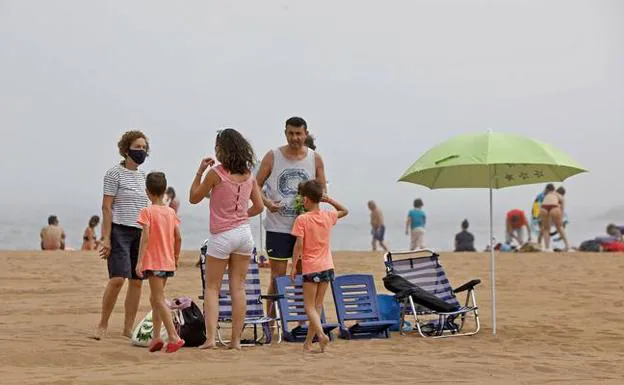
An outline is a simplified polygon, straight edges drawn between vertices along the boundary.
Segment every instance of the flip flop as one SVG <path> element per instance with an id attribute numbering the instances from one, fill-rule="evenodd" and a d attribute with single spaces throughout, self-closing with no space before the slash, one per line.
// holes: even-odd
<path id="1" fill-rule="evenodd" d="M 177 351 L 184 346 L 185 342 L 185 341 L 181 339 L 176 343 L 167 343 L 165 350 L 166 353 L 173 353 Z"/>
<path id="2" fill-rule="evenodd" d="M 162 349 L 164 345 L 163 341 L 160 339 L 156 339 L 151 341 L 148 347 L 149 352 L 154 352 L 162 350 Z"/>

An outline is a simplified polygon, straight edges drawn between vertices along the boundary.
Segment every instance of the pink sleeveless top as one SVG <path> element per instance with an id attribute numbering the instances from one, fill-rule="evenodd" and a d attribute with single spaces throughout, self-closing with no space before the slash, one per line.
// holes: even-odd
<path id="1" fill-rule="evenodd" d="M 245 182 L 236 182 L 232 180 L 228 171 L 224 169 L 221 164 L 213 168 L 221 180 L 212 190 L 210 200 L 210 233 L 216 234 L 230 230 L 249 222 L 247 212 L 249 205 L 249 201 L 253 185 L 255 179 L 252 174 Z"/>

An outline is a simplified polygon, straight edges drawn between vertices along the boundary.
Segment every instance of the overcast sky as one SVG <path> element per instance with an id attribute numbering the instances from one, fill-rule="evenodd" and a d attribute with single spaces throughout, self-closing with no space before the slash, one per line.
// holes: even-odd
<path id="1" fill-rule="evenodd" d="M 2 179 L 2 209 L 35 207 L 43 210 L 60 205 L 100 208 L 103 173 L 118 161 L 116 142 L 125 129 L 138 126 L 149 136 L 152 153 L 144 169 L 165 170 L 171 184 L 185 197 L 201 156 L 213 154 L 215 130 L 223 126 L 236 127 L 251 140 L 259 157 L 284 142 L 283 123 L 292 114 L 306 117 L 325 161 L 331 193 L 355 211 L 365 211 L 365 201 L 373 198 L 388 212 L 404 213 L 414 197 L 422 197 L 430 214 L 464 216 L 478 212 L 487 215 L 487 191 L 436 190 L 395 182 L 406 168 L 428 148 L 456 134 L 490 129 L 529 135 L 558 146 L 591 171 L 566 181 L 569 211 L 598 213 L 623 204 L 624 188 L 621 152 L 624 145 L 624 1 L 462 1 L 370 0 L 106 1 L 0 1 L 0 163 Z M 496 191 L 497 216 L 513 206 L 527 208 L 542 185 Z M 201 212 L 202 208 L 192 208 L 183 201 L 183 212 Z"/>

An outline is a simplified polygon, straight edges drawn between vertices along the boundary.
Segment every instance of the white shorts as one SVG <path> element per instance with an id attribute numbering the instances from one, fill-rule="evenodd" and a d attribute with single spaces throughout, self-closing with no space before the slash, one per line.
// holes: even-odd
<path id="1" fill-rule="evenodd" d="M 233 229 L 216 234 L 211 234 L 208 241 L 206 255 L 221 259 L 229 259 L 231 254 L 252 255 L 254 246 L 254 242 L 250 224 L 247 223 Z"/>

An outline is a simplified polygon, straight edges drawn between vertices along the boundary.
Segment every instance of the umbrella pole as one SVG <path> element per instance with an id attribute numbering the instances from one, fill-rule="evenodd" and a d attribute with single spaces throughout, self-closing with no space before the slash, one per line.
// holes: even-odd
<path id="1" fill-rule="evenodd" d="M 496 307 L 495 284 L 495 256 L 494 247 L 493 224 L 493 197 L 492 182 L 491 165 L 490 167 L 490 177 L 489 200 L 489 207 L 490 237 L 490 271 L 492 307 L 492 327 L 493 335 L 497 334 L 496 333 Z"/>

